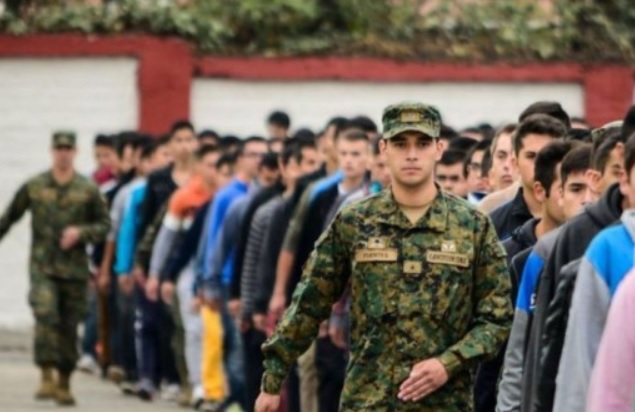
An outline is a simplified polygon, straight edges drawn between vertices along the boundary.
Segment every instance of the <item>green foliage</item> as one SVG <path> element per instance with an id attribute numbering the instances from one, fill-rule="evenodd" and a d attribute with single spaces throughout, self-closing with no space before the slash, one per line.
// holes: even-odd
<path id="1" fill-rule="evenodd" d="M 476 1 L 440 0 L 268 0 L 104 0 L 100 2 L 57 0 L 38 1 L 12 0 L 11 5 L 0 17 L 0 32 L 13 34 L 75 32 L 90 34 L 145 33 L 180 37 L 191 42 L 203 53 L 230 54 L 258 54 L 270 56 L 316 54 L 357 55 L 433 60 L 495 61 L 557 60 L 598 61 L 631 61 L 635 53 L 635 11 L 630 0 L 553 0 L 551 9 L 540 8 L 539 2 L 530 0 L 480 0 Z"/>

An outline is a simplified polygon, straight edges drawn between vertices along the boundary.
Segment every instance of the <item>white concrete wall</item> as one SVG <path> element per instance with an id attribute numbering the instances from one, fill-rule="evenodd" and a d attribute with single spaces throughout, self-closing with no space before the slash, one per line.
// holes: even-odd
<path id="1" fill-rule="evenodd" d="M 21 183 L 30 176 L 48 168 L 51 131 L 60 128 L 72 128 L 78 133 L 79 151 L 77 166 L 80 171 L 89 173 L 93 170 L 92 151 L 92 140 L 98 132 L 113 132 L 123 129 L 136 128 L 138 119 L 137 66 L 136 60 L 126 58 L 110 59 L 0 59 L 0 174 L 2 181 L 0 188 L 0 208 L 4 209 Z M 27 260 L 30 238 L 28 217 L 24 219 L 0 242 L 0 328 L 24 328 L 33 323 L 26 299 L 28 290 Z"/>
<path id="2" fill-rule="evenodd" d="M 242 136 L 250 134 L 263 134 L 265 120 L 268 114 L 275 109 L 283 109 L 291 115 L 292 128 L 309 127 L 317 130 L 323 127 L 327 120 L 336 115 L 352 116 L 360 114 L 367 114 L 379 124 L 382 111 L 386 105 L 404 100 L 415 100 L 434 104 L 441 110 L 444 121 L 453 127 L 462 128 L 486 121 L 495 125 L 517 119 L 519 113 L 528 105 L 537 100 L 558 100 L 572 117 L 584 114 L 582 87 L 578 84 L 520 83 L 515 84 L 477 83 L 381 83 L 325 81 L 311 82 L 255 82 L 203 79 L 193 81 L 192 102 L 192 118 L 198 128 L 208 127 L 215 129 L 220 133 L 234 133 Z"/>

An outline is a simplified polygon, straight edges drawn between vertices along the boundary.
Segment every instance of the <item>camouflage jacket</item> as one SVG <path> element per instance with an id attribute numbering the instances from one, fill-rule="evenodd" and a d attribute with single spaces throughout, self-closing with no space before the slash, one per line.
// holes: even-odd
<path id="1" fill-rule="evenodd" d="M 279 391 L 288 370 L 316 336 L 319 323 L 329 316 L 332 304 L 340 298 L 349 280 L 351 284 L 351 351 L 341 403 L 342 411 L 426 411 L 463 412 L 472 410 L 472 388 L 473 372 L 479 361 L 495 355 L 508 335 L 513 315 L 504 250 L 488 217 L 461 200 L 440 191 L 427 213 L 415 226 L 402 214 L 389 189 L 344 209 L 318 241 L 296 290 L 290 307 L 273 335 L 263 346 L 265 373 L 262 384 L 264 392 L 275 393 Z M 416 403 L 405 403 L 397 399 L 399 388 L 417 362 L 437 357 L 448 371 L 450 378 L 445 386 Z"/>
<path id="2" fill-rule="evenodd" d="M 27 210 L 31 210 L 32 220 L 32 239 L 30 264 L 29 269 L 32 274 L 43 274 L 72 280 L 85 280 L 90 275 L 85 244 L 104 240 L 109 229 L 110 221 L 107 205 L 98 188 L 91 181 L 77 173 L 68 184 L 60 185 L 53 179 L 51 172 L 46 172 L 32 178 L 20 187 L 15 196 L 0 219 L 0 239 L 6 234 L 12 225 L 20 219 Z M 65 251 L 60 248 L 60 242 L 64 229 L 70 226 L 78 226 L 81 232 L 81 241 L 73 248 Z"/>

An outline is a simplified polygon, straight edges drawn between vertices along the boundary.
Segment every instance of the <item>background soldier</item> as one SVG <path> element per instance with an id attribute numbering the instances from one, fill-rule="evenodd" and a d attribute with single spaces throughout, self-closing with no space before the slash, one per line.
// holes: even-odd
<path id="1" fill-rule="evenodd" d="M 256 404 L 256 412 L 273 412 L 278 410 L 281 385 L 289 369 L 316 336 L 320 322 L 328 317 L 332 304 L 340 298 L 350 280 L 351 286 L 351 355 L 340 407 L 343 411 L 426 411 L 463 412 L 472 410 L 472 378 L 477 362 L 496 353 L 509 333 L 512 317 L 509 280 L 506 274 L 505 253 L 488 218 L 462 200 L 443 192 L 434 184 L 433 171 L 442 149 L 438 142 L 441 120 L 436 108 L 416 103 L 405 103 L 388 107 L 383 114 L 384 139 L 381 144 L 393 176 L 391 188 L 345 209 L 320 238 L 294 295 L 293 302 L 273 335 L 263 346 L 265 371 L 261 394 Z"/>
<path id="2" fill-rule="evenodd" d="M 35 363 L 40 367 L 42 375 L 40 387 L 35 395 L 37 399 L 54 399 L 59 405 L 72 405 L 76 402 L 70 392 L 70 377 L 78 359 L 77 344 L 77 324 L 85 317 L 87 308 L 87 288 L 90 272 L 85 248 L 86 244 L 104 240 L 109 228 L 109 216 L 106 204 L 98 189 L 92 182 L 75 171 L 76 137 L 73 132 L 58 132 L 53 135 L 52 150 L 53 165 L 51 169 L 28 180 L 18 191 L 0 220 L 0 240 L 5 235 L 13 224 L 29 209 L 32 215 L 32 235 L 31 256 L 29 269 L 31 286 L 29 294 L 29 302 L 35 317 Z M 53 374 L 55 368 L 59 374 L 56 383 Z"/>

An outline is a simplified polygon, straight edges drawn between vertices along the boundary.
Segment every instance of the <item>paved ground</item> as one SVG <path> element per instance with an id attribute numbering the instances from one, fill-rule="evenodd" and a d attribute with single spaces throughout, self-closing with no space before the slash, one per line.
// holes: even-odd
<path id="1" fill-rule="evenodd" d="M 36 402 L 33 398 L 33 394 L 36 388 L 39 376 L 27 352 L 23 351 L 0 351 L 0 412 L 33 412 L 67 410 L 56 407 L 52 402 Z M 140 412 L 185 411 L 189 409 L 181 409 L 174 405 L 158 401 L 153 404 L 145 404 L 133 398 L 123 397 L 114 385 L 102 381 L 97 377 L 77 373 L 73 380 L 75 396 L 78 402 L 78 407 L 69 410 L 85 412 Z"/>

